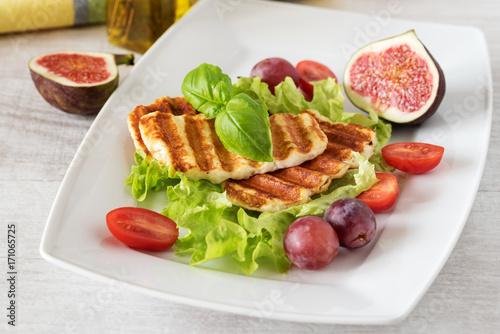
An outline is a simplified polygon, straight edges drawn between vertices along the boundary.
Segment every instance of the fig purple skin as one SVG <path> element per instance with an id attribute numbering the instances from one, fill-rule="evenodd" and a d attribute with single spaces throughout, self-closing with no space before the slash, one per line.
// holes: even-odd
<path id="1" fill-rule="evenodd" d="M 55 82 L 31 70 L 31 76 L 39 92 L 46 101 L 54 107 L 65 112 L 73 114 L 92 114 L 98 112 L 118 85 L 118 80 L 102 85 L 90 87 L 83 89 L 75 89 Z"/>
<path id="2" fill-rule="evenodd" d="M 380 117 L 394 123 L 410 125 L 420 124 L 435 114 L 445 95 L 446 85 L 444 73 L 439 64 L 424 45 L 418 38 L 414 30 L 410 30 L 404 34 L 372 43 L 358 50 L 347 63 L 344 75 L 344 89 L 349 100 L 357 107 L 367 112 L 374 112 Z"/>
<path id="3" fill-rule="evenodd" d="M 67 113 L 84 115 L 98 113 L 102 107 L 116 88 L 117 88 L 119 79 L 117 64 L 122 64 L 133 65 L 134 59 L 134 55 L 114 55 L 106 53 L 64 51 L 47 54 L 37 56 L 30 60 L 29 66 L 31 76 L 36 88 L 45 100 L 54 107 Z M 104 60 L 106 69 L 109 70 L 109 75 L 106 79 L 83 83 L 72 81 L 61 75 L 53 71 L 59 69 L 57 62 L 51 64 L 49 68 L 39 64 L 38 60 L 48 56 L 56 58 L 65 55 L 77 55 L 83 59 L 87 56 Z M 91 69 L 86 71 L 94 71 L 98 74 L 103 70 L 99 68 Z"/>

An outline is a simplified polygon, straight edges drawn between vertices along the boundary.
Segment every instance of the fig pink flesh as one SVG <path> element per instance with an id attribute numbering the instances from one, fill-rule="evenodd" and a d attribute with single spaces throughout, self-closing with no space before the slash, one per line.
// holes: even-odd
<path id="1" fill-rule="evenodd" d="M 111 75 L 107 69 L 107 62 L 101 57 L 97 57 L 81 54 L 69 54 L 59 53 L 45 56 L 37 60 L 37 64 L 50 70 L 51 74 L 65 78 L 73 82 L 82 84 L 102 82 L 108 79 Z"/>
<path id="2" fill-rule="evenodd" d="M 373 104 L 378 105 L 393 106 L 404 112 L 411 112 L 416 111 L 423 107 L 431 96 L 433 76 L 429 70 L 426 61 L 420 58 L 408 45 L 404 44 L 398 46 L 392 47 L 379 53 L 372 52 L 364 54 L 356 60 L 351 70 L 350 75 L 352 89 L 361 95 L 371 97 Z"/>

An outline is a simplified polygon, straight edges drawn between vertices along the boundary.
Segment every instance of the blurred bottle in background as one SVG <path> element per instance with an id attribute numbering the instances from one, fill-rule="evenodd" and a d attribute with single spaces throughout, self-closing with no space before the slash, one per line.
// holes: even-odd
<path id="1" fill-rule="evenodd" d="M 198 0 L 106 0 L 106 23 L 108 35 L 108 39 L 111 44 L 122 47 L 126 49 L 142 53 L 146 52 L 149 48 L 173 23 L 181 18 L 194 4 Z"/>

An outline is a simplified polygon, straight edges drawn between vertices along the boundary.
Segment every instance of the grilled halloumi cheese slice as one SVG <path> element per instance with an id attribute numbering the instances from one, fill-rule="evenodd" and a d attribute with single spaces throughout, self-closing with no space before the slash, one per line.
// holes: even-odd
<path id="1" fill-rule="evenodd" d="M 257 174 L 265 173 L 279 169 L 299 165 L 323 153 L 327 146 L 328 139 L 313 116 L 305 113 L 299 115 L 285 114 L 277 114 L 270 117 L 274 162 L 259 162 L 248 159 L 228 151 L 223 145 L 215 132 L 214 119 L 208 120 L 203 114 L 174 116 L 173 113 L 156 111 L 145 114 L 140 117 L 139 123 L 140 139 L 151 156 L 164 165 L 170 165 L 176 171 L 183 172 L 188 178 L 196 180 L 207 179 L 214 183 L 220 183 L 228 179 L 245 179 Z M 132 129 L 132 136 L 137 133 Z"/>
<path id="2" fill-rule="evenodd" d="M 151 154 L 144 143 L 139 128 L 139 123 L 142 116 L 158 111 L 164 113 L 169 113 L 175 115 L 194 115 L 198 112 L 186 101 L 184 97 L 176 97 L 172 98 L 167 96 L 158 99 L 151 104 L 145 106 L 141 105 L 137 106 L 133 111 L 129 113 L 127 121 L 130 134 L 131 134 L 135 147 L 142 150 L 151 158 Z"/>
<path id="3" fill-rule="evenodd" d="M 312 196 L 327 190 L 333 179 L 343 177 L 350 168 L 355 168 L 359 165 L 352 152 L 358 152 L 369 159 L 372 155 L 376 142 L 375 130 L 353 124 L 334 123 L 314 110 L 304 110 L 301 114 L 308 114 L 314 117 L 320 125 L 321 130 L 328 136 L 328 144 L 326 150 L 319 156 L 298 166 L 278 170 L 271 173 L 255 175 L 245 180 L 229 180 L 224 183 L 227 198 L 233 204 L 251 210 L 263 212 L 276 212 L 290 207 L 309 202 Z"/>
<path id="4" fill-rule="evenodd" d="M 316 110 L 303 110 L 302 113 L 307 113 L 314 117 L 319 124 L 323 132 L 327 135 L 329 144 L 328 143 L 329 148 L 327 153 L 335 151 L 336 158 L 349 164 L 350 168 L 354 168 L 358 167 L 358 161 L 354 158 L 353 151 L 359 153 L 363 156 L 369 158 L 373 155 L 374 149 L 377 143 L 376 135 L 375 131 L 369 128 L 355 124 L 338 122 L 333 122 L 328 118 L 322 115 Z"/>

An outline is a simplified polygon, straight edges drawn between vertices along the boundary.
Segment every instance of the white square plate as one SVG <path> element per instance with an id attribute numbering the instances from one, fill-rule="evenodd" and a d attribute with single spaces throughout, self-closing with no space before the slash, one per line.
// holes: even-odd
<path id="1" fill-rule="evenodd" d="M 44 258 L 63 267 L 96 277 L 119 281 L 146 293 L 183 303 L 252 316 L 303 322 L 364 324 L 382 324 L 400 320 L 408 315 L 438 274 L 452 250 L 468 217 L 481 177 L 488 147 L 492 113 L 492 89 L 489 59 L 484 37 L 478 29 L 397 20 L 273 2 L 204 0 L 169 30 L 142 58 L 100 112 L 79 149 L 65 177 L 50 214 L 40 247 Z M 343 251 L 329 267 L 320 271 L 291 270 L 286 276 L 261 268 L 251 278 L 232 270 L 222 271 L 223 261 L 198 267 L 188 266 L 185 258 L 176 258 L 171 251 L 156 254 L 135 251 L 117 242 L 108 231 L 105 222 L 105 214 L 116 207 L 140 205 L 160 210 L 158 202 L 136 203 L 124 182 L 133 163 L 134 147 L 127 130 L 126 116 L 137 105 L 150 103 L 163 95 L 180 96 L 182 81 L 187 72 L 204 62 L 218 65 L 235 80 L 239 76 L 248 76 L 253 65 L 263 58 L 278 56 L 295 63 L 306 58 L 327 64 L 341 79 L 347 59 L 362 44 L 403 33 L 413 28 L 443 68 L 447 82 L 447 91 L 438 113 L 419 127 L 395 127 L 392 141 L 421 141 L 445 146 L 445 157 L 437 168 L 426 174 L 408 176 L 395 209 L 377 216 L 378 228 L 376 240 L 366 247 L 355 252 Z M 345 111 L 356 111 L 346 98 Z"/>

